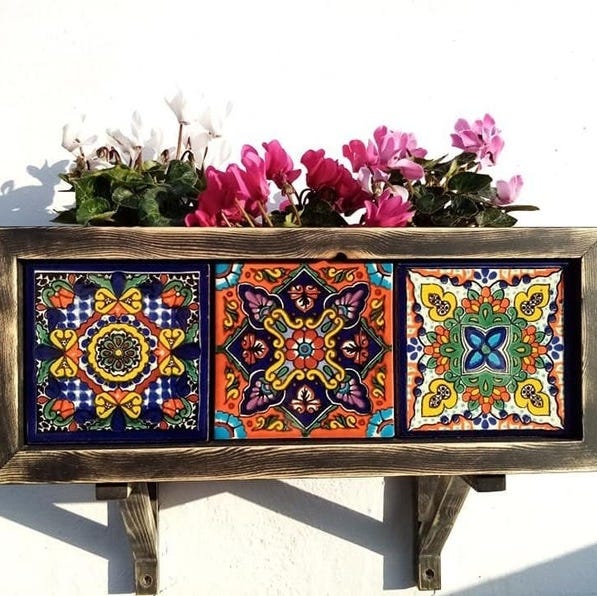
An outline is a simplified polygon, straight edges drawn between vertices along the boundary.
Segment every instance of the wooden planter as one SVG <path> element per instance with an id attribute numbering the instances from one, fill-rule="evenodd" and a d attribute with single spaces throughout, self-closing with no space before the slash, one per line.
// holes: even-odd
<path id="1" fill-rule="evenodd" d="M 596 374 L 590 358 L 597 340 L 596 253 L 597 231 L 588 229 L 225 229 L 21 228 L 0 230 L 0 401 L 0 483 L 64 482 L 129 483 L 209 479 L 379 475 L 464 476 L 479 489 L 481 480 L 469 476 L 538 471 L 597 469 L 597 426 Z M 461 504 L 465 492 L 458 478 L 437 479 L 433 485 L 420 483 L 419 584 L 426 588 L 439 587 L 439 554 L 443 540 L 437 539 L 437 520 L 449 492 Z M 134 484 L 149 517 L 149 488 Z M 138 591 L 155 591 L 155 578 L 144 588 L 142 571 L 138 573 Z M 501 486 L 490 480 L 485 488 Z"/>

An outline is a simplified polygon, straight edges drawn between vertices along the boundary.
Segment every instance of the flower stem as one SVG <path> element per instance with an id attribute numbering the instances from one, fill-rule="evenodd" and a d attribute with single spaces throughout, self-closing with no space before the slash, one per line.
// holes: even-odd
<path id="1" fill-rule="evenodd" d="M 297 207 L 295 203 L 292 199 L 292 195 L 296 197 L 298 202 L 300 203 L 300 198 L 297 194 L 296 191 L 292 185 L 286 182 L 282 190 L 283 195 L 287 197 L 289 201 L 292 210 L 296 219 L 297 226 L 302 226 L 300 214 Z"/>
<path id="2" fill-rule="evenodd" d="M 246 211 L 238 199 L 234 199 L 237 207 L 240 211 L 247 222 L 249 223 L 250 227 L 256 227 L 253 219 Z"/>
<path id="3" fill-rule="evenodd" d="M 224 213 L 225 212 L 221 212 L 221 216 L 224 221 L 228 227 L 233 227 L 231 223 L 228 219 Z"/>
<path id="4" fill-rule="evenodd" d="M 182 141 L 183 131 L 184 125 L 181 123 L 179 123 L 179 128 L 177 145 L 176 156 L 176 160 L 178 160 L 180 156 L 182 148 Z"/>
<path id="5" fill-rule="evenodd" d="M 258 202 L 259 208 L 261 212 L 263 219 L 267 223 L 269 227 L 274 227 L 273 223 L 262 203 Z"/>

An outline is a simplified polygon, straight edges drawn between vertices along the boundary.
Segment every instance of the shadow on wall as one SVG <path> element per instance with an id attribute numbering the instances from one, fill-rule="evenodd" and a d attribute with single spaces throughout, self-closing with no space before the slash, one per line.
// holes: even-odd
<path id="1" fill-rule="evenodd" d="M 218 482 L 174 483 L 165 485 L 161 492 L 160 507 L 166 508 L 206 498 L 221 493 L 228 493 L 382 555 L 384 559 L 384 590 L 413 587 L 412 550 L 413 533 L 412 522 L 412 480 L 407 478 L 386 478 L 384 486 L 384 522 L 277 480 Z M 89 502 L 94 500 L 93 485 L 71 485 L 67 486 L 0 486 L 0 516 L 108 560 L 108 594 L 129 594 L 134 583 L 132 555 L 116 502 L 108 502 L 108 527 L 59 507 L 59 503 Z"/>
<path id="2" fill-rule="evenodd" d="M 171 483 L 164 485 L 161 494 L 161 508 L 167 508 L 203 499 L 225 492 L 380 554 L 384 557 L 384 590 L 413 587 L 413 479 L 397 477 L 384 479 L 384 517 L 383 522 L 280 481 L 273 480 L 221 482 Z M 132 556 L 116 503 L 108 502 L 108 526 L 64 510 L 59 504 L 94 501 L 94 490 L 92 485 L 70 485 L 66 486 L 0 486 L 0 516 L 108 560 L 108 594 L 130 593 L 134 584 Z M 595 560 L 597 556 L 597 545 L 593 545 L 546 562 L 451 593 L 448 587 L 442 593 L 463 596 L 494 596 L 498 594 L 513 596 L 554 596 L 562 594 L 595 594 Z M 4 542 L 10 545 L 10 536 L 4 536 Z"/>
<path id="3" fill-rule="evenodd" d="M 0 226 L 29 226 L 48 225 L 53 215 L 48 209 L 54 201 L 55 188 L 60 182 L 58 175 L 64 171 L 69 162 L 63 160 L 50 165 L 46 162 L 40 167 L 30 165 L 26 168 L 29 175 L 41 183 L 18 188 L 14 188 L 14 180 L 8 180 L 0 185 Z"/>

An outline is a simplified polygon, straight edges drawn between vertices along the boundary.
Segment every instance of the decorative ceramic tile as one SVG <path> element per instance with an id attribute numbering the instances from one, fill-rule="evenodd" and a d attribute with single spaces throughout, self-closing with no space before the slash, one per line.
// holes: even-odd
<path id="1" fill-rule="evenodd" d="M 563 274 L 562 267 L 455 269 L 412 268 L 407 271 L 407 368 L 406 431 L 558 431 L 564 428 L 564 359 Z"/>
<path id="2" fill-rule="evenodd" d="M 392 298 L 393 270 L 390 264 L 335 264 L 322 262 L 310 264 L 273 263 L 219 264 L 215 266 L 216 373 L 214 434 L 216 439 L 240 438 L 346 438 L 389 437 L 394 436 L 392 342 Z"/>
<path id="3" fill-rule="evenodd" d="M 66 265 L 42 263 L 26 267 L 26 311 L 28 335 L 34 340 L 28 350 L 28 441 L 33 442 L 53 442 L 168 441 L 206 438 L 207 376 L 207 350 L 199 346 L 207 335 L 207 267 L 202 265 L 192 270 L 166 264 L 132 265 L 120 263 L 107 266 L 92 264 Z"/>

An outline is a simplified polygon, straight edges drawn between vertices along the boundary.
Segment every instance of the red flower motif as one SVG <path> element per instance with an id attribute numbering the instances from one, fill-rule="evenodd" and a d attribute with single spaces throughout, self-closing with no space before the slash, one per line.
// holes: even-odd
<path id="1" fill-rule="evenodd" d="M 248 333 L 241 339 L 242 356 L 246 363 L 252 366 L 259 359 L 263 358 L 268 354 L 269 350 L 268 346 L 260 339 L 259 339 L 252 333 Z"/>
<path id="2" fill-rule="evenodd" d="M 185 296 L 182 295 L 178 289 L 174 288 L 170 288 L 170 289 L 162 293 L 161 296 L 162 301 L 170 308 L 176 308 L 182 306 L 185 300 Z"/>
<path id="3" fill-rule="evenodd" d="M 440 325 L 435 328 L 434 331 L 436 335 L 436 339 L 432 344 L 425 346 L 424 351 L 426 355 L 430 356 L 436 360 L 435 372 L 439 375 L 441 375 L 449 369 L 449 358 L 441 353 L 441 347 L 449 342 L 449 333 L 447 329 Z"/>
<path id="4" fill-rule="evenodd" d="M 542 355 L 547 353 L 547 346 L 540 345 L 536 338 L 537 330 L 535 326 L 531 325 L 523 329 L 522 334 L 522 341 L 530 346 L 531 350 L 530 354 L 522 358 L 522 367 L 524 371 L 530 374 L 534 374 L 537 370 L 536 365 L 536 360 Z"/>
<path id="5" fill-rule="evenodd" d="M 64 420 L 75 414 L 75 407 L 72 401 L 65 399 L 57 399 L 52 406 L 51 410 L 56 413 Z"/>
<path id="6" fill-rule="evenodd" d="M 162 410 L 165 416 L 167 416 L 170 418 L 174 418 L 182 411 L 186 409 L 185 403 L 179 398 L 171 398 L 166 400 L 162 404 Z"/>
<path id="7" fill-rule="evenodd" d="M 467 313 L 478 313 L 480 308 L 481 304 L 488 303 L 491 305 L 492 309 L 495 313 L 505 313 L 511 301 L 507 298 L 498 299 L 494 297 L 490 288 L 486 286 L 481 289 L 480 296 L 476 299 L 463 298 L 462 305 L 465 309 Z"/>
<path id="8" fill-rule="evenodd" d="M 496 401 L 503 401 L 505 402 L 510 400 L 510 395 L 504 386 L 495 386 L 490 396 L 482 396 L 478 387 L 467 388 L 464 392 L 462 398 L 466 402 L 473 401 L 478 402 L 483 414 L 490 414 L 492 407 Z"/>
<path id="9" fill-rule="evenodd" d="M 295 367 L 301 369 L 314 369 L 324 358 L 324 340 L 315 330 L 302 328 L 294 331 L 292 337 L 287 339 L 285 343 L 287 360 L 293 362 Z"/>
<path id="10" fill-rule="evenodd" d="M 314 305 L 315 301 L 320 294 L 320 290 L 312 285 L 309 284 L 305 285 L 292 285 L 288 291 L 289 296 L 300 311 L 305 312 L 311 309 Z"/>
<path id="11" fill-rule="evenodd" d="M 54 308 L 65 308 L 71 305 L 74 301 L 74 292 L 70 290 L 63 287 L 59 287 L 53 295 L 49 297 L 50 302 Z"/>
<path id="12" fill-rule="evenodd" d="M 369 356 L 368 348 L 369 344 L 369 339 L 363 331 L 359 331 L 353 339 L 345 341 L 341 346 L 341 350 L 345 357 L 353 360 L 356 364 L 361 365 L 365 363 Z"/>

